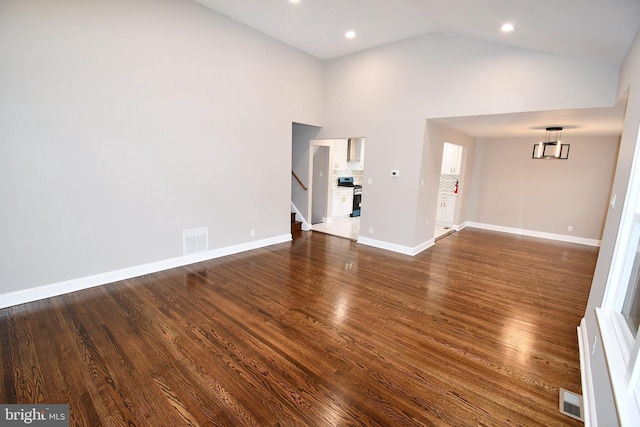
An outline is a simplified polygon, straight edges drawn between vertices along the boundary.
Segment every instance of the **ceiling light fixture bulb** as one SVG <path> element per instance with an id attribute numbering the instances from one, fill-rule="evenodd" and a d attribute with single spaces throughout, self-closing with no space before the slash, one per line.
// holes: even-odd
<path id="1" fill-rule="evenodd" d="M 300 0 L 289 0 L 290 2 L 296 4 L 300 2 Z"/>
<path id="2" fill-rule="evenodd" d="M 347 31 L 345 35 L 346 38 L 351 39 L 355 38 L 356 34 L 354 31 Z"/>
<path id="3" fill-rule="evenodd" d="M 504 32 L 510 32 L 514 31 L 515 28 L 513 24 L 509 23 L 506 23 L 501 26 L 501 31 Z"/>

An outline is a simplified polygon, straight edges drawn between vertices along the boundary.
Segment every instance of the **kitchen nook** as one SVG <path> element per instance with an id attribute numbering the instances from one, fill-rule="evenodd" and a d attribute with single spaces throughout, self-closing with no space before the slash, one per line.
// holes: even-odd
<path id="1" fill-rule="evenodd" d="M 455 218 L 455 211 L 459 188 L 462 160 L 463 146 L 455 145 L 444 141 L 443 154 L 440 175 L 439 189 L 434 236 L 435 240 L 442 238 L 456 231 Z"/>
<path id="2" fill-rule="evenodd" d="M 329 178 L 324 184 L 321 180 L 319 185 L 326 186 L 326 197 L 317 197 L 316 192 L 321 194 L 325 192 L 323 188 L 313 188 L 314 195 L 313 200 L 314 205 L 313 212 L 324 212 L 313 219 L 312 230 L 356 240 L 359 234 L 360 222 L 360 217 L 362 210 L 362 188 L 364 165 L 365 138 L 354 138 L 323 140 L 323 145 L 329 148 L 328 162 L 314 161 L 314 176 L 320 176 L 325 173 Z"/>

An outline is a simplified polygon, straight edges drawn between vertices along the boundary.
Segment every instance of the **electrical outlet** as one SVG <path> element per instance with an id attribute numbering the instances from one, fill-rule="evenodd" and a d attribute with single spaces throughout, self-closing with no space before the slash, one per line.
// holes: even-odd
<path id="1" fill-rule="evenodd" d="M 250 232 L 250 236 L 253 237 L 255 236 L 255 229 L 251 229 Z"/>
<path id="2" fill-rule="evenodd" d="M 368 229 L 369 234 L 374 234 L 374 232 L 373 227 L 369 227 L 369 231 Z"/>
<path id="3" fill-rule="evenodd" d="M 568 231 L 571 232 L 573 231 L 573 226 L 569 225 L 571 226 L 568 226 Z"/>
<path id="4" fill-rule="evenodd" d="M 368 182 L 367 180 L 368 185 L 373 185 L 373 181 L 372 178 L 368 178 Z"/>
<path id="5" fill-rule="evenodd" d="M 597 340 L 597 336 L 595 336 L 593 342 L 591 354 L 592 353 L 593 356 L 595 353 L 596 346 Z"/>

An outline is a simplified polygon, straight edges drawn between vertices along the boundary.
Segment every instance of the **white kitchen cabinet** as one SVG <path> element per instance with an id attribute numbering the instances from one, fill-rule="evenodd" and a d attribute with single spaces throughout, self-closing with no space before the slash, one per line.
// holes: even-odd
<path id="1" fill-rule="evenodd" d="M 444 225 L 448 226 L 453 225 L 456 199 L 456 195 L 439 194 L 438 200 L 438 204 L 436 218 L 436 223 L 439 225 Z"/>
<path id="2" fill-rule="evenodd" d="M 338 219 L 348 217 L 352 213 L 353 207 L 353 191 L 352 187 L 347 189 L 341 189 L 333 190 L 332 195 L 332 219 Z"/>
<path id="3" fill-rule="evenodd" d="M 463 146 L 452 144 L 445 142 L 444 146 L 442 164 L 441 170 L 441 174 L 446 175 L 460 175 Z"/>
<path id="4" fill-rule="evenodd" d="M 333 148 L 332 152 L 333 156 L 333 170 L 343 170 L 347 169 L 347 139 L 335 139 L 333 143 Z"/>

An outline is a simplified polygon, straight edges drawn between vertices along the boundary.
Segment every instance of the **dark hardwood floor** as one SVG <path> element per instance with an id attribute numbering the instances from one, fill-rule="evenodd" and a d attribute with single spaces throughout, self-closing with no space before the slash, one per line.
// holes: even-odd
<path id="1" fill-rule="evenodd" d="M 36 302 L 0 310 L 1 381 L 0 403 L 69 403 L 73 425 L 84 426 L 234 426 L 257 425 L 335 426 L 352 425 L 401 426 L 417 425 L 458 426 L 579 426 L 583 424 L 558 412 L 559 387 L 581 393 L 576 327 L 584 313 L 598 248 L 468 229 L 439 240 L 435 246 L 412 258 L 311 231 L 295 241 Z"/>

